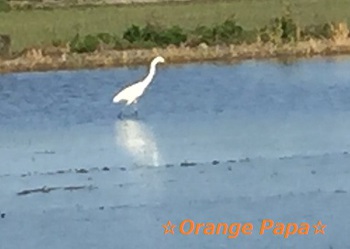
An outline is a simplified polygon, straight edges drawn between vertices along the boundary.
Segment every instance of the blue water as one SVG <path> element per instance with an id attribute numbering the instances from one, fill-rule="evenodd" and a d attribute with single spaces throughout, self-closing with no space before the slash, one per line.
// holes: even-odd
<path id="1" fill-rule="evenodd" d="M 139 118 L 120 120 L 116 118 L 121 106 L 112 104 L 113 93 L 126 83 L 142 77 L 146 71 L 145 67 L 86 71 L 7 74 L 0 77 L 0 213 L 7 216 L 0 219 L 0 248 L 12 249 L 23 248 L 85 248 L 271 248 L 271 244 L 278 248 L 349 248 L 349 225 L 350 185 L 349 156 L 350 148 L 350 57 L 318 58 L 284 63 L 275 60 L 263 61 L 247 61 L 236 64 L 195 64 L 160 67 L 154 82 L 139 103 Z M 224 235 L 180 235 L 177 229 L 174 235 L 165 235 L 162 226 L 169 220 L 178 226 L 183 219 L 192 219 L 195 223 L 208 222 L 251 222 L 255 225 L 253 235 L 229 239 Z M 262 219 L 272 219 L 276 222 L 307 222 L 311 225 L 309 235 L 294 235 L 286 239 L 269 231 L 263 236 L 258 234 Z M 312 225 L 319 221 L 327 225 L 324 235 L 315 235 Z M 44 187 L 57 188 L 50 193 L 34 192 L 27 195 L 17 195 L 21 192 Z M 200 163 L 192 167 L 178 167 L 184 161 Z M 59 169 L 74 169 L 66 173 L 45 174 Z M 90 170 L 84 175 L 73 172 L 78 167 Z M 88 168 L 109 166 L 109 171 L 92 170 Z M 219 160 L 220 164 L 212 165 L 212 160 Z M 178 164 L 172 167 L 164 167 L 165 164 Z M 74 190 L 63 190 L 67 187 L 79 188 Z M 233 162 L 221 163 L 227 160 L 238 160 Z"/>
<path id="2" fill-rule="evenodd" d="M 247 157 L 275 157 L 299 154 L 312 154 L 337 153 L 350 150 L 350 134 L 347 129 L 350 125 L 350 59 L 346 57 L 329 58 L 323 59 L 298 60 L 290 63 L 282 63 L 276 60 L 262 61 L 253 60 L 235 64 L 193 64 L 177 66 L 160 66 L 154 81 L 138 104 L 139 119 L 121 121 L 116 118 L 121 106 L 112 103 L 113 94 L 125 84 L 142 78 L 146 72 L 146 67 L 91 70 L 8 74 L 0 76 L 0 159 L 0 174 L 34 171 L 48 171 L 57 169 L 102 166 L 162 165 L 168 163 L 178 163 L 186 160 L 190 161 L 205 162 L 215 160 L 226 160 Z"/>

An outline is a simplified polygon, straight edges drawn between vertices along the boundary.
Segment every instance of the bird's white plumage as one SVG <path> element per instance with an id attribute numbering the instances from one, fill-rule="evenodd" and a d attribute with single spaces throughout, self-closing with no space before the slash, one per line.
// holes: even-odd
<path id="1" fill-rule="evenodd" d="M 142 82 L 139 82 L 127 87 L 121 91 L 118 94 L 117 93 L 113 99 L 113 102 L 116 103 L 123 101 L 126 101 L 126 105 L 129 105 L 139 98 L 143 93 L 145 89 L 146 88 L 142 86 Z"/>
<path id="2" fill-rule="evenodd" d="M 141 97 L 147 87 L 151 82 L 155 74 L 156 70 L 156 65 L 159 63 L 164 63 L 165 61 L 163 57 L 159 56 L 157 56 L 157 57 L 153 59 L 150 65 L 149 73 L 148 74 L 144 79 L 145 80 L 140 81 L 126 87 L 121 90 L 115 95 L 113 99 L 113 103 L 118 103 L 122 101 L 126 101 L 126 105 L 129 105 L 133 103 L 136 103 L 139 97 Z"/>

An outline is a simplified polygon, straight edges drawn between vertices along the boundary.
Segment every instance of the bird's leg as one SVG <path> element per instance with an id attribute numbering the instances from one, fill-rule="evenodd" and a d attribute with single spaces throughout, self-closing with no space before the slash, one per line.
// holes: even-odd
<path id="1" fill-rule="evenodd" d="M 122 110 L 118 115 L 117 117 L 120 119 L 122 119 L 123 115 Z"/>
<path id="2" fill-rule="evenodd" d="M 124 114 L 123 111 L 124 113 L 125 106 L 123 106 L 123 107 L 119 113 L 118 116 L 119 119 L 122 119 Z"/>
<path id="3" fill-rule="evenodd" d="M 135 100 L 133 104 L 134 111 L 134 115 L 137 116 L 138 116 L 137 102 L 137 100 Z"/>

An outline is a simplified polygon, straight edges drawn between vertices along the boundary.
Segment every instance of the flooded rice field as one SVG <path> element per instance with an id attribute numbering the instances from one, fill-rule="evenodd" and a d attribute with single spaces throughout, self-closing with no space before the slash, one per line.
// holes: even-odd
<path id="1" fill-rule="evenodd" d="M 0 77 L 0 211 L 4 216 L 0 221 L 0 231 L 7 239 L 3 248 L 132 248 L 263 248 L 281 247 L 286 248 L 350 248 L 349 234 L 350 174 L 350 57 L 328 57 L 282 63 L 276 60 L 262 61 L 251 60 L 235 64 L 193 64 L 159 67 L 155 79 L 138 104 L 138 118 L 117 119 L 121 106 L 112 103 L 113 94 L 125 84 L 143 77 L 147 69 L 143 67 L 114 69 L 7 74 Z M 165 234 L 162 225 L 170 220 L 178 226 L 183 219 L 191 219 L 197 222 L 252 222 L 255 230 L 251 236 L 242 235 L 230 240 L 224 235 L 181 235 L 177 229 L 174 235 Z M 293 235 L 287 239 L 282 236 L 275 236 L 271 230 L 264 235 L 258 234 L 262 219 L 296 223 L 309 222 L 311 226 L 308 236 Z M 325 235 L 315 235 L 312 226 L 320 220 L 327 226 Z"/>
<path id="2" fill-rule="evenodd" d="M 234 65 L 192 65 L 160 68 L 153 83 L 138 104 L 139 118 L 120 121 L 117 117 L 121 107 L 111 102 L 114 93 L 124 84 L 144 76 L 146 68 L 89 71 L 15 74 L 2 76 L 0 86 L 0 135 L 1 141 L 0 156 L 5 159 L 6 165 L 1 165 L 0 170 L 1 174 L 31 171 L 43 171 L 81 167 L 106 166 L 159 165 L 173 163 L 180 163 L 185 160 L 200 162 L 208 162 L 214 160 L 226 160 L 249 157 L 274 157 L 311 154 L 335 153 L 350 150 L 350 134 L 347 129 L 350 125 L 350 80 L 349 61 L 316 60 L 302 61 L 287 65 L 276 62 L 261 62 L 251 61 Z"/>

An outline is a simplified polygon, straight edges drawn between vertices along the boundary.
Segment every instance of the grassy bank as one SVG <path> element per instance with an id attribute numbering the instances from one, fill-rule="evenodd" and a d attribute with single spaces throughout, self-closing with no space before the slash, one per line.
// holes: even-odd
<path id="1" fill-rule="evenodd" d="M 235 13 L 237 22 L 244 25 L 246 29 L 260 28 L 264 24 L 269 22 L 272 17 L 280 15 L 283 5 L 282 0 L 255 0 L 205 1 L 198 1 L 186 3 L 156 4 L 117 6 L 112 6 L 65 8 L 60 8 L 48 10 L 28 10 L 4 12 L 0 12 L 0 33 L 10 34 L 12 41 L 12 49 L 16 52 L 27 47 L 36 46 L 51 45 L 53 40 L 70 41 L 78 32 L 82 35 L 91 34 L 102 32 L 117 34 L 121 34 L 133 24 L 142 26 L 145 22 L 156 20 L 166 26 L 178 25 L 186 29 L 193 29 L 199 25 L 211 25 L 225 20 L 229 16 Z M 293 0 L 291 4 L 293 19 L 302 26 L 314 23 L 325 23 L 331 21 L 349 21 L 349 0 Z"/>
<path id="2" fill-rule="evenodd" d="M 171 64 L 192 62 L 215 61 L 221 61 L 232 62 L 246 59 L 285 58 L 308 57 L 316 55 L 320 55 L 324 56 L 331 55 L 350 54 L 350 38 L 342 41 L 324 40 L 312 40 L 290 44 L 282 44 L 278 45 L 271 43 L 262 43 L 234 45 L 223 45 L 207 46 L 203 44 L 196 47 L 181 47 L 169 46 L 165 48 L 142 49 L 122 50 L 107 50 L 90 53 L 69 53 L 65 54 L 55 53 L 39 49 L 35 49 L 29 50 L 21 56 L 10 60 L 0 61 L 0 73 L 32 71 L 65 70 L 70 70 L 92 68 L 143 65 L 148 65 L 153 58 L 157 55 L 161 55 L 165 58 L 167 65 Z"/>
<path id="3" fill-rule="evenodd" d="M 350 34 L 346 17 L 349 7 L 344 0 L 335 0 L 331 1 L 323 0 L 313 2 L 305 0 L 295 0 L 291 4 L 275 0 L 265 0 L 235 1 L 198 3 L 198 1 L 189 3 L 132 5 L 120 7 L 111 6 L 68 8 L 56 8 L 51 10 L 11 11 L 0 14 L 19 18 L 7 27 L 12 28 L 12 32 L 3 32 L 8 20 L 0 23 L 0 33 L 9 33 L 12 41 L 12 52 L 8 53 L 8 46 L 0 48 L 2 61 L 0 57 L 0 72 L 88 68 L 122 66 L 148 63 L 155 56 L 161 54 L 170 63 L 177 63 L 214 60 L 224 60 L 229 61 L 250 58 L 261 58 L 285 56 L 300 56 L 350 54 Z M 0 36 L 0 43 L 9 44 L 7 36 Z"/>

